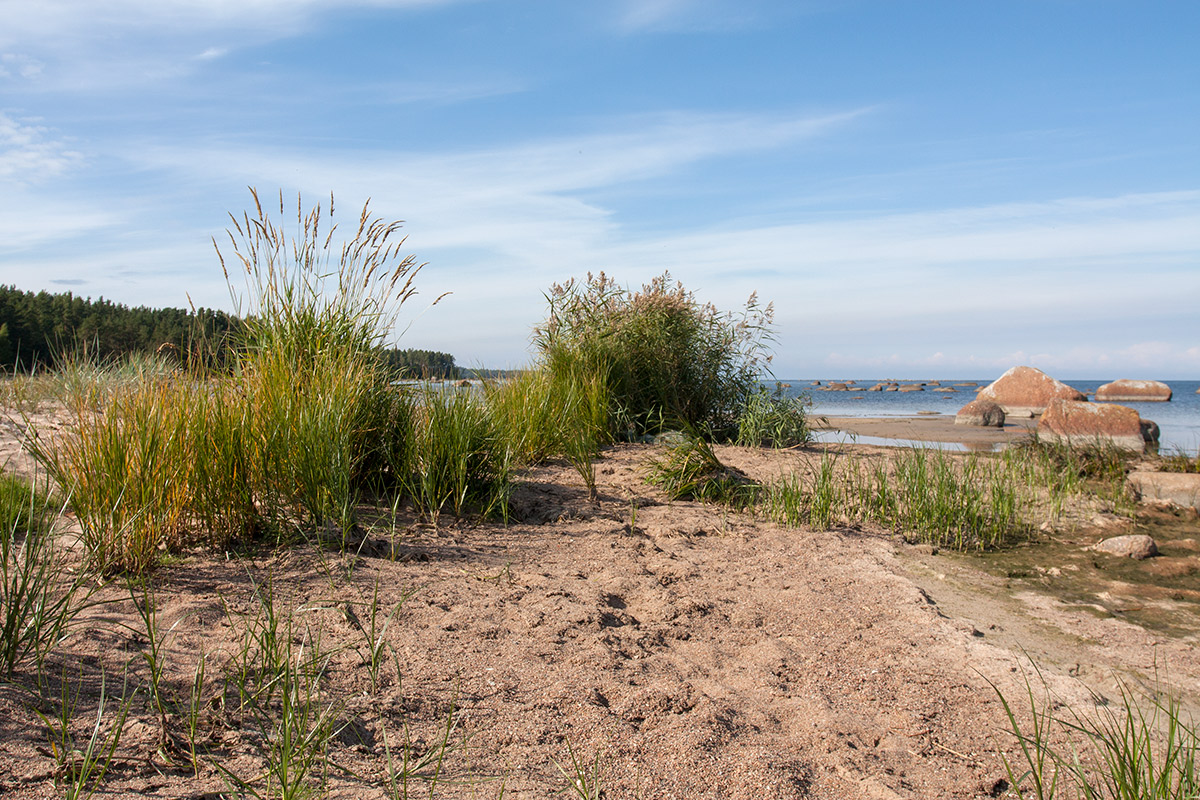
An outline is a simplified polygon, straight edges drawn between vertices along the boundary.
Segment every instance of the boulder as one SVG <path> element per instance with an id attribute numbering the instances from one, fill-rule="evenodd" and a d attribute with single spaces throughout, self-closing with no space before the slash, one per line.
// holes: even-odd
<path id="1" fill-rule="evenodd" d="M 1124 406 L 1058 399 L 1050 402 L 1038 423 L 1037 432 L 1039 437 L 1072 445 L 1110 445 L 1140 453 L 1146 448 L 1140 418 L 1136 410 Z"/>
<path id="2" fill-rule="evenodd" d="M 828 384 L 827 389 L 830 391 L 848 391 L 849 387 L 848 383 L 844 382 L 832 382 Z"/>
<path id="3" fill-rule="evenodd" d="M 959 410 L 955 418 L 955 424 L 982 427 L 994 427 L 1003 428 L 1005 420 L 1005 413 L 999 405 L 989 400 L 976 398 Z"/>
<path id="4" fill-rule="evenodd" d="M 1194 508 L 1200 511 L 1200 474 L 1190 473 L 1175 473 L 1140 471 L 1134 471 L 1129 474 L 1128 481 L 1142 500 L 1154 500 L 1171 503 L 1177 506 Z"/>
<path id="5" fill-rule="evenodd" d="M 1168 385 L 1159 381 L 1147 380 L 1131 380 L 1121 379 L 1100 386 L 1095 393 L 1095 400 L 1100 401 L 1151 402 L 1171 401 L 1172 397 L 1172 391 Z"/>
<path id="6" fill-rule="evenodd" d="M 1143 560 L 1158 555 L 1158 549 L 1155 541 L 1151 536 L 1145 535 L 1130 534 L 1113 537 L 1104 540 L 1095 546 L 1096 550 L 1139 560 Z"/>
<path id="7" fill-rule="evenodd" d="M 921 385 L 904 385 L 899 387 L 898 391 L 903 392 L 924 391 L 924 387 Z"/>
<path id="8" fill-rule="evenodd" d="M 1075 401 L 1085 401 L 1085 397 L 1081 392 L 1054 379 L 1040 370 L 1025 366 L 1018 366 L 1010 369 L 997 380 L 980 390 L 977 396 L 998 403 L 1008 416 L 1030 417 L 1044 413 L 1051 400 L 1060 399 Z"/>

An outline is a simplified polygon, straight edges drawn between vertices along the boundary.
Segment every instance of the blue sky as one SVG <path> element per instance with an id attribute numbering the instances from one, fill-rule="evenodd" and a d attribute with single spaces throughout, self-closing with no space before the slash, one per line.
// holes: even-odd
<path id="1" fill-rule="evenodd" d="M 529 331 L 545 312 L 543 293 L 552 283 L 600 269 L 632 287 L 667 269 L 705 300 L 734 309 L 756 290 L 778 310 L 777 376 L 991 376 L 1022 362 L 1064 378 L 1200 377 L 1200 2 L 1092 0 L 842 0 L 0 0 L 0 283 L 99 297 L 134 305 L 233 307 L 210 241 L 250 202 L 246 186 L 319 200 L 333 192 L 347 218 L 369 197 L 377 215 L 405 221 L 409 249 L 426 263 L 401 345 L 449 351 L 464 365 L 516 366 L 527 363 Z"/>

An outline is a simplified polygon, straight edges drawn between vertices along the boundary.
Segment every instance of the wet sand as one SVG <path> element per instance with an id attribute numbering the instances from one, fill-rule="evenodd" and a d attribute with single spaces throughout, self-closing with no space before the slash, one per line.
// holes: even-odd
<path id="1" fill-rule="evenodd" d="M 888 439 L 952 443 L 959 443 L 969 448 L 974 445 L 991 446 L 1010 443 L 1029 435 L 1036 425 L 1036 420 L 1020 418 L 1008 421 L 1003 428 L 979 427 L 956 425 L 952 415 L 930 415 L 880 418 L 856 417 L 825 417 L 813 427 L 818 430 L 838 430 L 858 436 Z"/>

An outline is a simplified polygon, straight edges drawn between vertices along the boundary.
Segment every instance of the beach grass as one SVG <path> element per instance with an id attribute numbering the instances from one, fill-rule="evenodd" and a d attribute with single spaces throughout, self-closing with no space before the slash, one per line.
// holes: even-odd
<path id="1" fill-rule="evenodd" d="M 1012 738 L 1017 744 L 1018 756 L 1012 759 L 1001 751 L 1011 795 L 1022 800 L 1191 800 L 1200 796 L 1200 769 L 1196 768 L 1200 754 L 1200 727 L 1183 710 L 1178 698 L 1155 689 L 1141 696 L 1123 682 L 1119 682 L 1120 701 L 1111 704 L 1096 696 L 1091 711 L 1063 711 L 1045 685 L 1041 672 L 1042 691 L 1038 693 L 1027 675 L 1022 700 L 1029 721 L 1022 727 L 1016 708 L 993 683 L 1004 710 Z"/>

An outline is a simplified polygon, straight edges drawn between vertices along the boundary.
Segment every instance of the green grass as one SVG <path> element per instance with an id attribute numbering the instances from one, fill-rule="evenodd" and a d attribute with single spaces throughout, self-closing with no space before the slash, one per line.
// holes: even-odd
<path id="1" fill-rule="evenodd" d="M 672 499 L 689 499 L 717 503 L 737 509 L 748 509 L 756 503 L 761 488 L 742 473 L 723 464 L 708 443 L 698 438 L 689 438 L 681 444 L 668 447 L 663 455 L 650 461 L 646 482 L 660 487 Z"/>
<path id="2" fill-rule="evenodd" d="M 71 571 L 62 552 L 56 547 L 53 529 L 57 507 L 19 478 L 0 473 L 0 515 L 4 516 L 0 529 L 0 677 L 11 677 L 18 668 L 32 659 L 40 677 L 46 656 L 70 630 L 78 614 L 88 606 L 92 592 L 87 575 Z"/>
<path id="3" fill-rule="evenodd" d="M 460 515 L 472 510 L 487 516 L 506 517 L 511 486 L 511 456 L 481 398 L 472 391 L 428 387 L 422 391 L 415 405 L 413 443 L 405 485 L 408 495 L 419 510 L 435 521 L 445 509 Z"/>
<path id="4" fill-rule="evenodd" d="M 1125 683 L 1120 686 L 1120 701 L 1110 706 L 1097 697 L 1093 713 L 1063 712 L 1047 690 L 1038 697 L 1027 677 L 1024 698 L 1029 720 L 1023 727 L 1011 702 L 993 685 L 1001 701 L 1019 755 L 1014 760 L 1002 754 L 1012 795 L 1022 800 L 1190 800 L 1200 797 L 1200 772 L 1196 762 L 1200 754 L 1200 728 L 1183 711 L 1177 698 L 1155 692 L 1148 695 L 1135 694 Z"/>
<path id="5" fill-rule="evenodd" d="M 784 396 L 780 385 L 773 393 L 762 387 L 748 396 L 737 421 L 736 445 L 781 448 L 805 445 L 813 439 L 808 423 L 807 410 L 811 403 L 806 397 L 791 398 Z"/>

